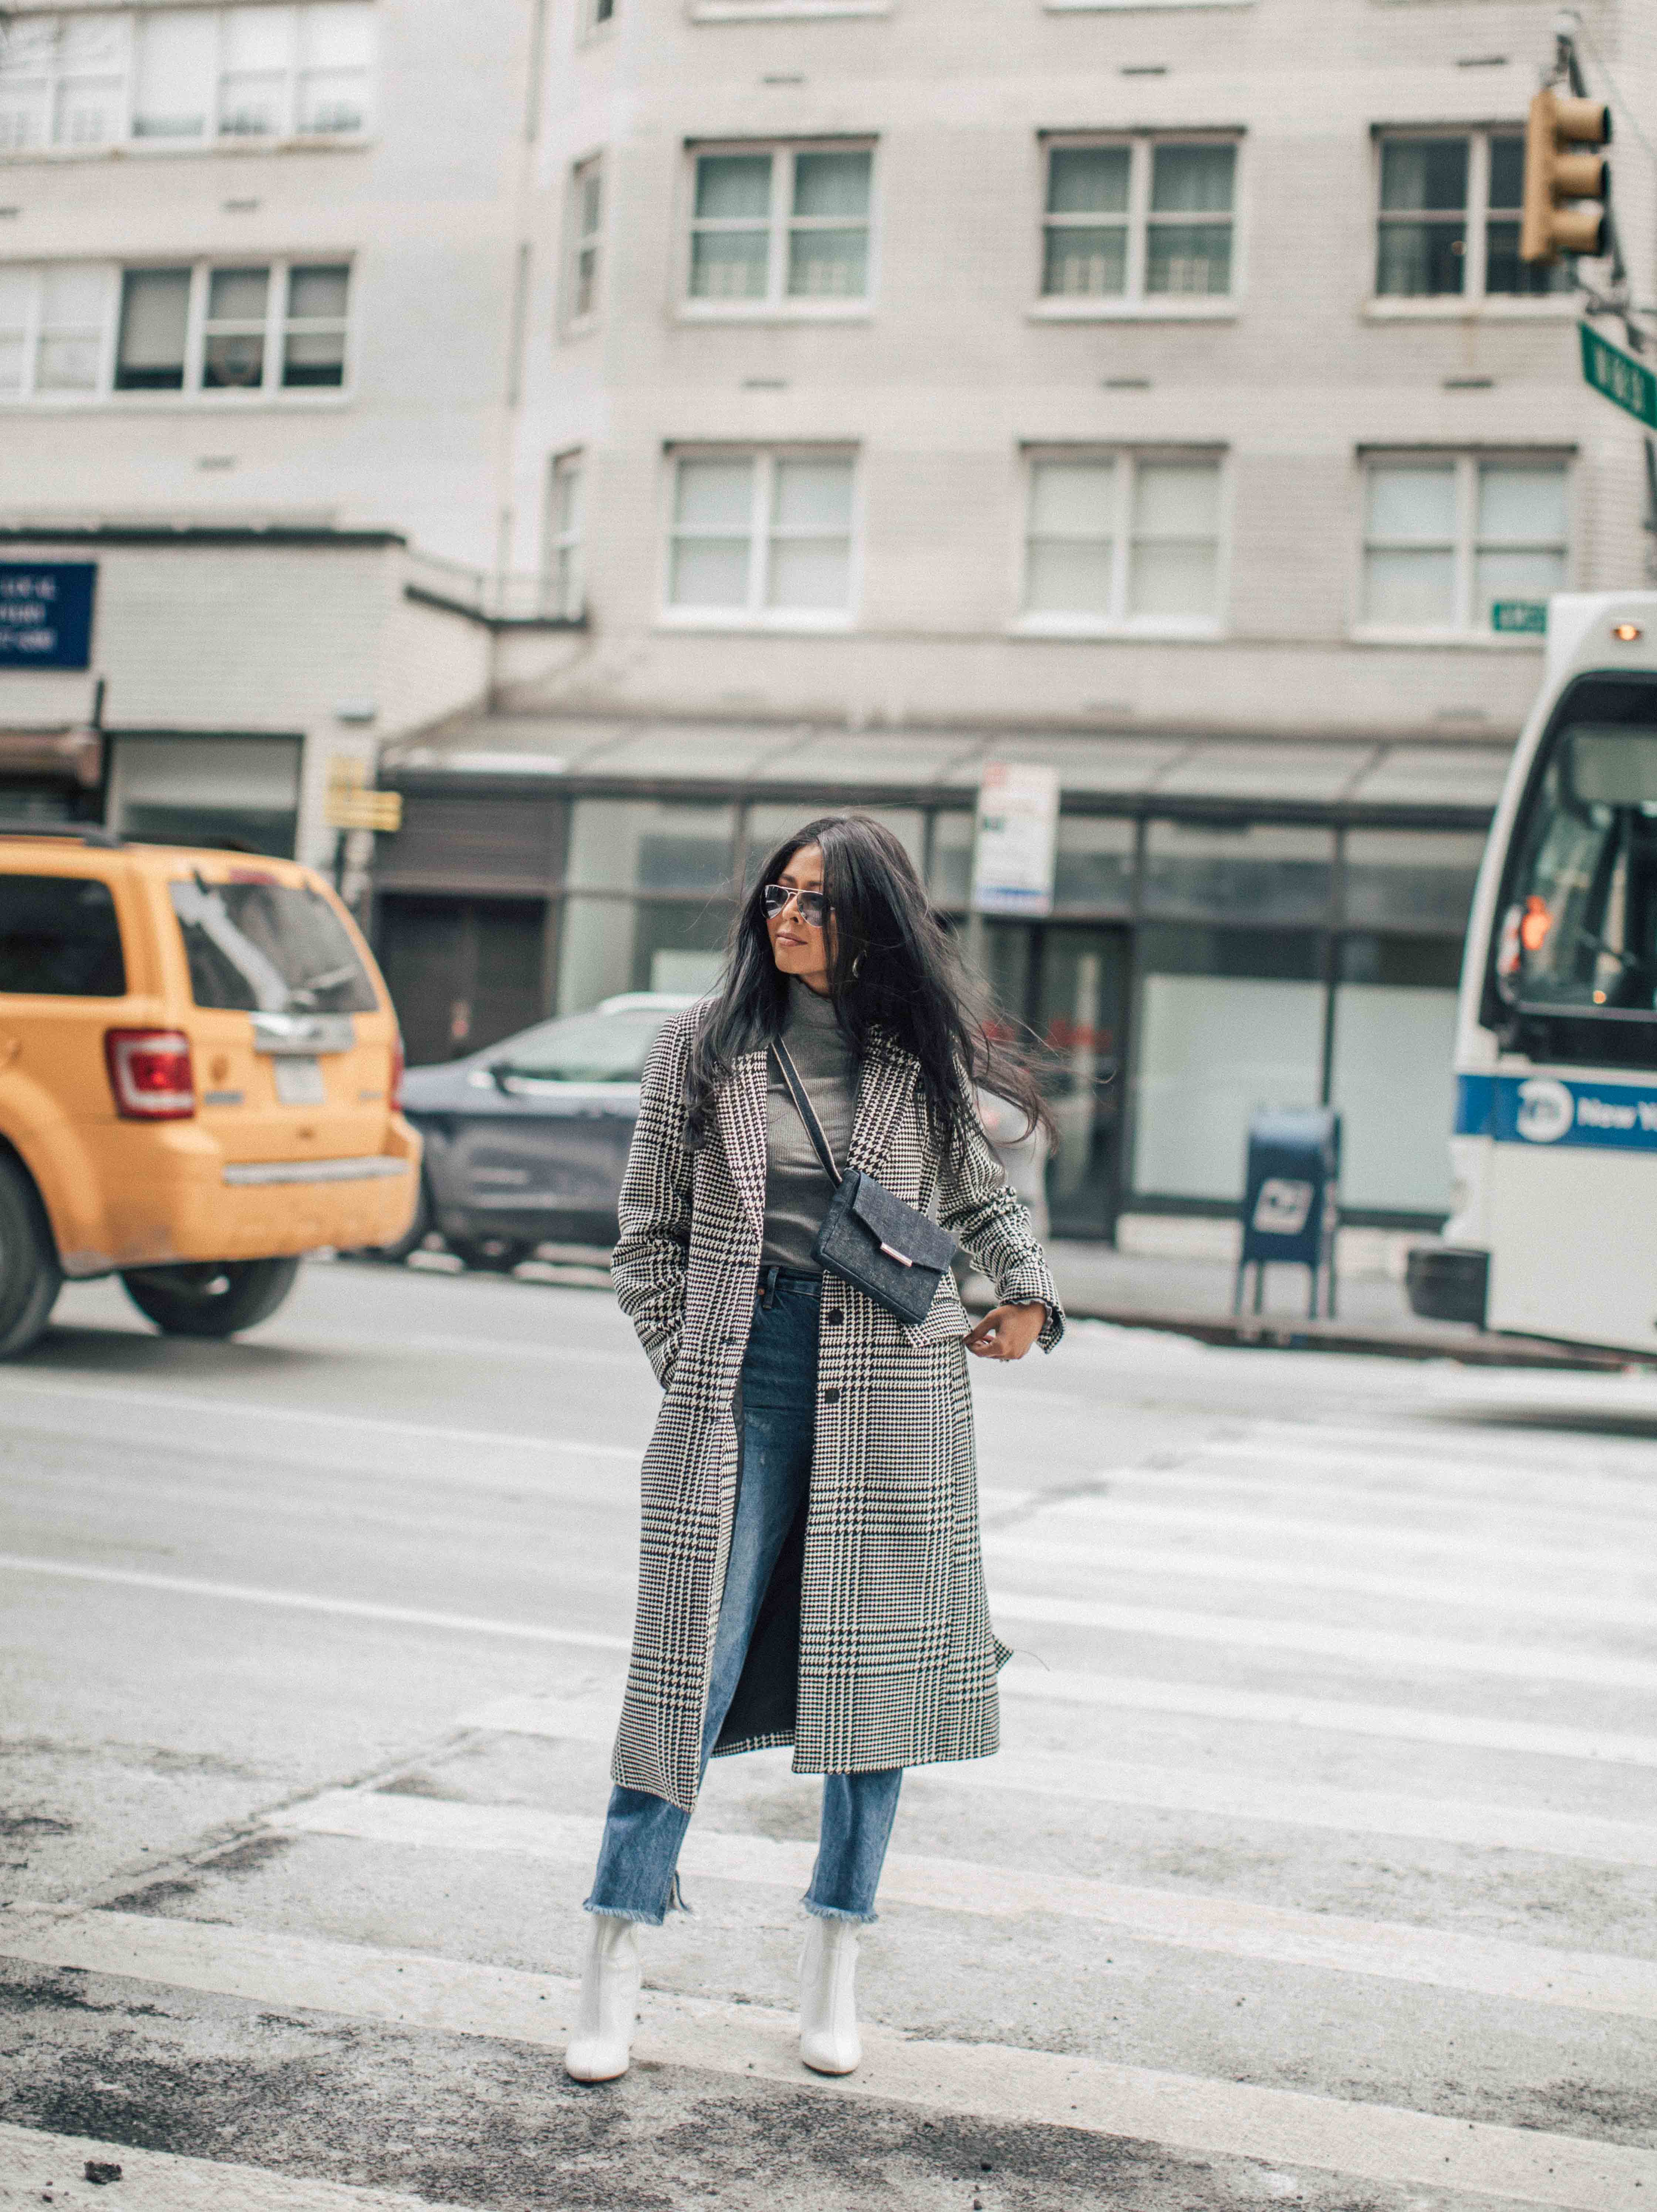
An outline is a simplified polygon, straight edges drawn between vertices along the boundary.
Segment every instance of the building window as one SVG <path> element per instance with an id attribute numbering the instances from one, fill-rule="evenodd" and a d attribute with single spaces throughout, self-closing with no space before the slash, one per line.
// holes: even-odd
<path id="1" fill-rule="evenodd" d="M 1023 617 L 1030 626 L 1070 629 L 1132 627 L 1211 628 L 1220 617 L 1220 463 L 1217 457 L 1117 453 L 1033 457 L 1029 465 Z"/>
<path id="2" fill-rule="evenodd" d="M 349 270 L 345 264 L 274 263 L 222 266 L 190 264 L 120 270 L 99 263 L 0 269 L 0 399 L 99 398 L 114 392 L 232 393 L 340 388 L 344 381 Z"/>
<path id="3" fill-rule="evenodd" d="M 108 272 L 101 267 L 69 264 L 44 270 L 0 269 L 0 399 L 96 392 L 102 372 L 109 288 Z"/>
<path id="4" fill-rule="evenodd" d="M 853 460 L 850 454 L 799 453 L 680 455 L 675 459 L 666 599 L 673 612 L 731 623 L 802 622 L 843 625 L 852 607 Z"/>
<path id="5" fill-rule="evenodd" d="M 1047 185 L 1041 289 L 1045 301 L 1095 307 L 1162 300 L 1228 297 L 1233 291 L 1233 246 L 1236 145 L 1233 141 L 1139 138 L 1106 142 L 1050 141 L 1047 149 Z"/>
<path id="6" fill-rule="evenodd" d="M 307 0 L 307 4 L 33 16 L 15 24 L 0 64 L 0 153 L 57 149 L 87 152 L 128 143 L 204 144 L 217 139 L 326 137 L 361 134 L 369 121 L 373 32 L 373 0 Z"/>
<path id="7" fill-rule="evenodd" d="M 1375 291 L 1381 298 L 1461 298 L 1468 301 L 1574 291 L 1576 279 L 1571 259 L 1529 265 L 1518 258 L 1525 141 L 1520 131 L 1495 131 L 1385 136 L 1380 142 L 1380 182 Z"/>
<path id="8" fill-rule="evenodd" d="M 1362 619 L 1366 626 L 1384 630 L 1492 635 L 1495 602 L 1541 601 L 1566 585 L 1569 559 L 1566 465 L 1563 459 L 1460 456 L 1371 459 L 1366 471 Z"/>
<path id="9" fill-rule="evenodd" d="M 869 298 L 872 149 L 802 146 L 698 152 L 695 156 L 687 291 L 693 308 L 723 311 L 768 310 L 804 313 L 845 310 Z"/>
<path id="10" fill-rule="evenodd" d="M 571 244 L 568 319 L 572 325 L 585 323 L 596 316 L 599 297 L 603 210 L 603 172 L 601 157 L 594 157 L 576 166 L 572 173 Z"/>
<path id="11" fill-rule="evenodd" d="M 575 452 L 555 458 L 552 466 L 548 537 L 550 612 L 573 620 L 580 618 L 584 611 L 584 581 L 582 552 L 582 454 Z"/>

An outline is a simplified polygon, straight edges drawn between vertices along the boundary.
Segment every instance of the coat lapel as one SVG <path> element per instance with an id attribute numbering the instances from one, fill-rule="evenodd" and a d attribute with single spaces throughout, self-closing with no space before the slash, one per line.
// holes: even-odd
<path id="1" fill-rule="evenodd" d="M 767 1084 L 767 1054 L 762 1050 L 739 1056 L 734 1062 L 729 1079 L 720 1086 L 717 1100 L 716 1116 L 727 1164 L 744 1206 L 756 1231 L 763 1234 L 768 1157 L 766 1103 Z"/>
<path id="2" fill-rule="evenodd" d="M 872 1040 L 865 1054 L 848 1154 L 850 1164 L 876 1176 L 897 1119 L 910 1098 L 920 1073 L 913 1055 L 878 1036 Z"/>

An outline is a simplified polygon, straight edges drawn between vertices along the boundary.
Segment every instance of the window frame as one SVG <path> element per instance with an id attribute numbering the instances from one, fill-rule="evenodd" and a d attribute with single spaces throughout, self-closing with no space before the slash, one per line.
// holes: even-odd
<path id="1" fill-rule="evenodd" d="M 771 20 L 805 20 L 826 18 L 889 16 L 893 11 L 894 0 L 686 0 L 685 12 L 692 22 L 753 22 Z"/>
<path id="2" fill-rule="evenodd" d="M 1360 643 L 1453 646 L 1481 649 L 1541 653 L 1546 641 L 1527 633 L 1502 633 L 1474 627 L 1478 557 L 1480 548 L 1478 521 L 1480 471 L 1490 465 L 1555 469 L 1563 476 L 1566 522 L 1562 589 L 1574 589 L 1580 533 L 1578 453 L 1575 447 L 1488 446 L 1368 447 L 1357 452 L 1357 556 L 1349 639 Z M 1369 488 L 1372 472 L 1389 467 L 1442 465 L 1448 462 L 1455 467 L 1455 536 L 1452 544 L 1454 617 L 1451 624 L 1414 627 L 1366 620 Z"/>
<path id="3" fill-rule="evenodd" d="M 876 133 L 841 136 L 686 141 L 683 175 L 685 200 L 677 311 L 683 320 L 696 322 L 848 321 L 870 319 L 879 284 L 879 140 Z M 812 154 L 867 153 L 870 163 L 865 291 L 861 295 L 821 298 L 791 296 L 786 289 L 798 156 Z M 768 223 L 768 284 L 765 297 L 753 300 L 698 299 L 691 291 L 698 219 L 695 211 L 699 161 L 705 157 L 768 155 L 772 161 L 770 204 Z M 787 165 L 779 182 L 779 157 Z M 824 218 L 825 228 L 837 227 Z"/>
<path id="4" fill-rule="evenodd" d="M 1038 134 L 1039 163 L 1035 300 L 1028 313 L 1035 320 L 1229 319 L 1239 315 L 1246 286 L 1244 206 L 1247 134 L 1241 127 L 1041 132 Z M 1151 294 L 1144 289 L 1150 228 L 1155 221 L 1150 208 L 1156 149 L 1162 146 L 1230 146 L 1233 150 L 1230 285 L 1223 294 Z M 1126 283 L 1120 295 L 1049 295 L 1044 290 L 1048 232 L 1055 220 L 1049 211 L 1053 155 L 1055 151 L 1118 148 L 1130 150 L 1128 204 L 1122 219 L 1127 233 Z M 1096 227 L 1098 218 L 1077 217 L 1071 227 Z M 1199 0 L 1175 0 L 1175 4 L 1197 4 Z"/>
<path id="5" fill-rule="evenodd" d="M 603 312 L 608 190 L 604 149 L 598 149 L 581 156 L 569 165 L 562 329 L 570 335 L 582 335 L 598 326 Z M 592 302 L 584 311 L 580 305 L 582 256 L 589 248 L 594 258 Z M 596 178 L 598 198 L 598 222 L 592 231 L 584 228 L 586 180 Z"/>
<path id="6" fill-rule="evenodd" d="M 1490 222 L 1491 141 L 1496 137 L 1523 137 L 1523 118 L 1514 121 L 1374 125 L 1370 131 L 1371 210 L 1369 269 L 1363 313 L 1373 320 L 1467 317 L 1561 319 L 1578 314 L 1581 302 L 1575 286 L 1557 292 L 1529 295 L 1486 291 L 1489 232 Z M 1462 140 L 1468 143 L 1467 195 L 1464 213 L 1466 236 L 1463 289 L 1455 294 L 1392 295 L 1378 291 L 1381 234 L 1389 217 L 1381 206 L 1384 150 L 1387 143 Z M 1397 210 L 1393 220 L 1411 220 L 1409 211 Z M 1501 219 L 1510 219 L 1514 210 L 1500 210 Z"/>
<path id="7" fill-rule="evenodd" d="M 46 137 L 40 143 L 15 149 L 0 144 L 0 166 L 26 161 L 106 159 L 116 155 L 150 158 L 276 149 L 361 146 L 374 136 L 379 84 L 379 8 L 368 18 L 374 27 L 374 51 L 366 66 L 362 122 L 352 130 L 314 131 L 300 128 L 300 85 L 307 72 L 303 47 L 307 15 L 336 3 L 334 0 L 294 0 L 294 43 L 284 70 L 282 126 L 276 132 L 251 134 L 227 131 L 222 125 L 227 16 L 255 13 L 255 6 L 243 3 L 191 11 L 209 19 L 214 26 L 214 57 L 209 73 L 203 131 L 199 137 L 138 137 L 134 130 L 140 26 L 135 11 L 112 8 L 107 15 L 77 9 L 50 11 L 38 19 L 58 29 L 78 21 L 106 19 L 122 47 L 119 62 L 106 76 L 121 77 L 118 102 L 122 127 L 118 136 L 91 144 L 62 143 L 56 137 L 58 94 L 62 83 L 83 75 L 48 64 L 45 74 Z"/>
<path id="8" fill-rule="evenodd" d="M 857 627 L 861 600 L 864 532 L 862 451 L 853 443 L 786 441 L 771 444 L 689 441 L 668 445 L 664 454 L 659 623 L 676 629 L 846 634 Z M 847 604 L 843 609 L 774 608 L 765 604 L 775 507 L 776 464 L 791 459 L 843 460 L 850 468 Z M 748 599 L 742 608 L 710 608 L 678 605 L 672 599 L 673 564 L 677 538 L 677 498 L 680 463 L 705 459 L 753 461 L 756 465 L 750 507 Z"/>
<path id="9" fill-rule="evenodd" d="M 1211 641 L 1228 635 L 1232 526 L 1230 453 L 1228 447 L 1213 444 L 1054 443 L 1044 441 L 1027 444 L 1020 453 L 1021 498 L 1019 531 L 1016 550 L 1016 617 L 1011 627 L 1016 635 L 1051 639 L 1118 637 Z M 1128 611 L 1132 568 L 1133 490 L 1138 468 L 1144 463 L 1211 463 L 1216 470 L 1215 608 L 1205 617 L 1133 615 Z M 1028 605 L 1033 498 L 1037 465 L 1065 462 L 1080 464 L 1109 462 L 1117 468 L 1111 611 L 1104 617 L 1031 611 Z"/>
<path id="10" fill-rule="evenodd" d="M 573 447 L 552 455 L 549 469 L 545 538 L 547 591 L 549 611 L 565 620 L 583 620 L 586 611 L 586 571 L 584 530 L 586 454 L 583 447 Z M 560 527 L 560 495 L 561 486 L 573 481 L 575 486 L 574 525 L 568 529 Z"/>
<path id="11" fill-rule="evenodd" d="M 352 252 L 259 255 L 227 252 L 205 258 L 153 256 L 124 261 L 70 258 L 7 264 L 34 279 L 24 338 L 25 388 L 15 394 L 0 392 L 0 410 L 102 407 L 246 407 L 341 404 L 352 398 L 356 262 Z M 187 271 L 190 276 L 180 388 L 118 388 L 119 342 L 126 276 L 151 271 Z M 50 270 L 67 267 L 95 270 L 104 277 L 104 319 L 99 339 L 98 383 L 88 390 L 37 388 L 46 276 Z M 217 271 L 267 270 L 262 380 L 258 386 L 209 386 L 203 382 L 212 279 Z M 347 270 L 347 310 L 344 318 L 305 318 L 307 326 L 340 322 L 343 342 L 342 379 L 338 385 L 288 385 L 283 382 L 287 341 L 294 319 L 288 313 L 292 276 L 296 270 L 338 267 Z"/>

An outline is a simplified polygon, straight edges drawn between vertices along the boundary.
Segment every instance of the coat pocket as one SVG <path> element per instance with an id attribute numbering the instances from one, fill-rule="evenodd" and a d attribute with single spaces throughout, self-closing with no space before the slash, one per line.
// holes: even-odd
<path id="1" fill-rule="evenodd" d="M 940 1281 L 932 1305 L 924 1321 L 918 1324 L 901 1324 L 906 1341 L 917 1347 L 956 1341 L 964 1337 L 972 1325 L 958 1292 L 953 1273 L 947 1270 Z"/>

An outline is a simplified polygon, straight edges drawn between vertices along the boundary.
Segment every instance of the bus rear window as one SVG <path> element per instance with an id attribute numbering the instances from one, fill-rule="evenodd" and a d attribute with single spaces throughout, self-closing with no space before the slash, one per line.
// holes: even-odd
<path id="1" fill-rule="evenodd" d="M 278 1013 L 367 1013 L 379 1005 L 368 974 L 333 908 L 315 890 L 269 881 L 208 884 L 198 878 L 169 885 L 188 960 L 192 999 L 199 1007 Z"/>
<path id="2" fill-rule="evenodd" d="M 126 992 L 126 979 L 119 929 L 110 890 L 102 881 L 73 876 L 0 874 L 0 994 L 60 997 L 120 997 Z"/>
<path id="3" fill-rule="evenodd" d="M 1657 1011 L 1657 682 L 1633 678 L 1586 678 L 1563 698 L 1514 836 L 1512 861 L 1497 921 L 1492 979 L 1498 999 L 1511 1009 L 1594 1021 L 1650 1019 Z"/>

